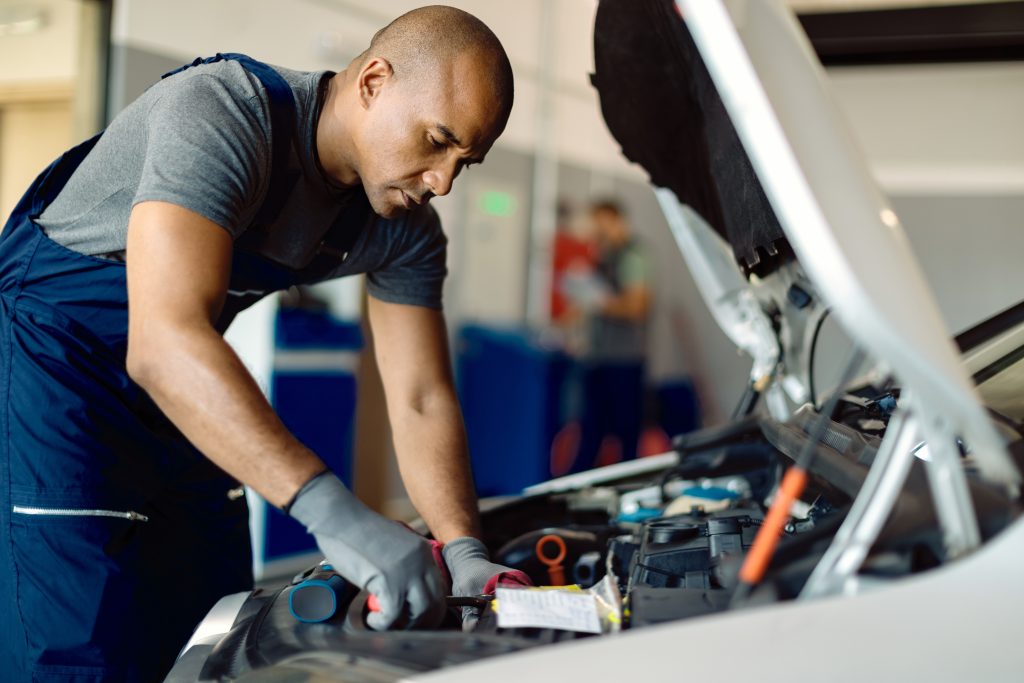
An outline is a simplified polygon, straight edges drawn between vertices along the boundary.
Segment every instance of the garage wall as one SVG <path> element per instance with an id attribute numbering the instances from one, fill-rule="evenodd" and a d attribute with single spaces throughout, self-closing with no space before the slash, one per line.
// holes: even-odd
<path id="1" fill-rule="evenodd" d="M 81 0 L 38 0 L 29 3 L 0 2 L 0 23 L 26 26 L 5 34 L 0 41 L 0 85 L 55 83 L 66 84 L 77 72 L 78 32 Z"/>
<path id="2" fill-rule="evenodd" d="M 72 124 L 72 103 L 79 16 L 77 0 L 48 0 L 33 7 L 0 4 L 0 22 L 16 28 L 0 38 L 0 217 L 1 225 L 33 178 L 71 142 Z"/>
<path id="3" fill-rule="evenodd" d="M 77 140 L 94 133 L 99 125 L 100 84 L 106 35 L 103 6 L 91 0 L 37 0 L 30 3 L 0 2 L 0 215 L 4 220 L 33 178 L 61 152 Z"/>
<path id="4" fill-rule="evenodd" d="M 891 198 L 936 293 L 950 331 L 959 331 L 1024 297 L 1024 273 L 1016 256 L 1024 247 L 1024 63 L 981 63 L 879 67 L 836 68 L 828 71 L 840 104 L 846 113 L 880 183 Z"/>
<path id="5" fill-rule="evenodd" d="M 34 178 L 72 143 L 72 100 L 70 88 L 22 90 L 19 98 L 5 97 L 4 89 L 0 86 L 0 216 L 4 222 Z"/>

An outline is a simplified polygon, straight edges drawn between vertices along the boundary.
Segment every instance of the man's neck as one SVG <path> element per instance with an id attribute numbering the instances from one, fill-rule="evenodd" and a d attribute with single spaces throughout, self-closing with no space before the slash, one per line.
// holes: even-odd
<path id="1" fill-rule="evenodd" d="M 331 183 L 345 187 L 354 187 L 360 184 L 360 179 L 357 171 L 349 161 L 352 156 L 352 143 L 350 133 L 345 120 L 345 110 L 341 100 L 343 92 L 347 85 L 347 70 L 336 74 L 330 79 L 317 126 L 316 147 L 321 166 Z"/>

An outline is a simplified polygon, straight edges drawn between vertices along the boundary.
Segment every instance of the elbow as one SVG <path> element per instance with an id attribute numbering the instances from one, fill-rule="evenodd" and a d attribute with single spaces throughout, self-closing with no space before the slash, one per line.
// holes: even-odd
<path id="1" fill-rule="evenodd" d="M 139 334 L 133 334 L 130 330 L 125 365 L 129 378 L 143 389 L 152 394 L 159 384 L 164 373 L 163 369 L 166 364 L 160 361 L 165 357 L 158 340 L 154 340 L 152 335 L 145 337 Z"/>
<path id="2" fill-rule="evenodd" d="M 153 396 L 177 385 L 182 379 L 183 373 L 188 373 L 188 363 L 183 364 L 181 359 L 200 356 L 208 335 L 212 335 L 223 344 L 221 336 L 206 322 L 195 323 L 161 320 L 150 320 L 133 327 L 130 323 L 125 361 L 126 371 L 130 379 Z"/>
<path id="3" fill-rule="evenodd" d="M 453 389 L 449 386 L 439 385 L 412 390 L 401 400 L 396 405 L 395 415 L 416 419 L 437 419 L 450 416 L 453 410 L 458 410 L 458 402 Z"/>
<path id="4" fill-rule="evenodd" d="M 156 381 L 156 364 L 153 358 L 154 354 L 139 343 L 129 340 L 125 366 L 129 378 L 148 392 Z"/>

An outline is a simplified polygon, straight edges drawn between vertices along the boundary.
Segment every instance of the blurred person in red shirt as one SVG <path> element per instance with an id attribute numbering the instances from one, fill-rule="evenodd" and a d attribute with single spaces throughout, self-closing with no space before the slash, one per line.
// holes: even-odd
<path id="1" fill-rule="evenodd" d="M 578 312 L 566 295 L 563 287 L 565 275 L 573 271 L 593 272 L 597 262 L 597 248 L 591 241 L 577 234 L 573 227 L 573 208 L 567 200 L 560 200 L 557 209 L 556 232 L 552 248 L 553 258 L 550 310 L 551 321 L 557 325 L 567 325 L 575 322 L 578 317 Z"/>

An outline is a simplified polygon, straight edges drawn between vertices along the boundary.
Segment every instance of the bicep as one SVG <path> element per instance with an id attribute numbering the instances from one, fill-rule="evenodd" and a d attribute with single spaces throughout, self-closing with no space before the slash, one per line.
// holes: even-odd
<path id="1" fill-rule="evenodd" d="M 226 293 L 231 265 L 233 241 L 227 231 L 208 219 L 188 209 L 167 202 L 148 201 L 135 205 L 130 216 L 127 243 L 127 280 L 129 304 L 129 337 L 137 337 L 152 324 L 170 322 L 182 324 L 213 324 L 220 313 Z"/>

